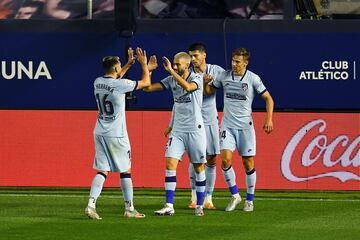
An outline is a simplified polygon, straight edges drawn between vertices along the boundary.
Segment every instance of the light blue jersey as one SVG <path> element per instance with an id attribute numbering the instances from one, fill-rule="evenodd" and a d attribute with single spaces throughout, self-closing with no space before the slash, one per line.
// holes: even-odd
<path id="1" fill-rule="evenodd" d="M 126 79 L 114 79 L 110 77 L 100 77 L 95 80 L 94 85 L 94 93 L 96 100 L 98 108 L 98 116 L 96 124 L 94 131 L 94 134 L 109 137 L 122 137 L 127 136 L 126 122 L 125 113 L 125 93 L 135 90 L 137 86 L 137 82 Z"/>
<path id="2" fill-rule="evenodd" d="M 201 76 L 190 71 L 190 74 L 186 80 L 188 82 L 194 82 L 197 84 L 198 88 L 192 92 L 188 92 L 181 87 L 172 76 L 169 76 L 160 81 L 160 82 L 164 89 L 170 89 L 173 94 L 174 104 L 172 113 L 173 121 L 172 131 L 185 132 L 191 132 L 198 131 L 201 127 L 203 130 L 203 120 L 201 112 L 201 108 L 203 100 L 203 80 Z"/>
<path id="3" fill-rule="evenodd" d="M 223 87 L 224 91 L 224 114 L 221 126 L 236 129 L 243 129 L 252 127 L 252 120 L 251 116 L 252 110 L 252 103 L 256 93 L 259 94 L 263 94 L 266 90 L 266 89 L 259 76 L 252 72 L 247 69 L 243 76 L 237 76 L 233 74 L 233 71 L 229 70 L 224 72 L 217 78 L 212 82 L 212 86 L 216 88 Z"/>
<path id="4" fill-rule="evenodd" d="M 203 95 L 202 111 L 202 115 L 204 123 L 204 125 L 209 125 L 218 124 L 218 117 L 216 105 L 216 91 L 214 94 L 210 95 Z M 206 64 L 206 68 L 204 73 L 199 73 L 202 77 L 206 74 L 210 75 L 214 78 L 213 79 L 217 78 L 220 74 L 221 73 L 225 71 L 222 67 L 218 66 L 219 65 Z M 192 68 L 191 66 L 190 71 L 195 72 L 193 66 Z"/>

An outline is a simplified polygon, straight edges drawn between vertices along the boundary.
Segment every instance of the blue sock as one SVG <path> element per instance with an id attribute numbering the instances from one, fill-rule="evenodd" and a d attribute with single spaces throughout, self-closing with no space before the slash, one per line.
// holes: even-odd
<path id="1" fill-rule="evenodd" d="M 166 170 L 165 184 L 166 198 L 166 203 L 174 204 L 174 195 L 176 187 L 176 170 Z"/>
<path id="2" fill-rule="evenodd" d="M 238 189 L 236 185 L 236 176 L 233 168 L 230 165 L 230 167 L 226 169 L 222 169 L 222 172 L 228 187 L 230 191 L 233 196 L 238 195 Z"/>
<path id="3" fill-rule="evenodd" d="M 196 179 L 196 188 L 197 202 L 197 206 L 201 206 L 203 205 L 205 193 L 206 179 L 205 171 L 203 171 L 199 173 L 195 173 Z"/>
<path id="4" fill-rule="evenodd" d="M 246 179 L 247 195 L 246 200 L 251 201 L 255 200 L 254 199 L 255 188 L 256 182 L 256 173 L 255 168 L 251 170 L 246 172 Z"/>

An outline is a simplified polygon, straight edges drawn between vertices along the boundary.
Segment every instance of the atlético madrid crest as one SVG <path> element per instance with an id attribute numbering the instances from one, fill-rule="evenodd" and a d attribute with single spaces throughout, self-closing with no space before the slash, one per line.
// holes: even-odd
<path id="1" fill-rule="evenodd" d="M 241 87 L 244 92 L 247 91 L 248 87 L 248 84 L 247 83 L 243 83 L 242 82 Z"/>

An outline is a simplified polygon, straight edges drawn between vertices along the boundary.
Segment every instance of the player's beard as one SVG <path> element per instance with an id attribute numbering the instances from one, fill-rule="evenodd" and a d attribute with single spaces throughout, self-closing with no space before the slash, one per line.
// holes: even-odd
<path id="1" fill-rule="evenodd" d="M 178 69 L 177 72 L 178 75 L 183 76 L 183 75 L 185 71 L 185 70 Z"/>
<path id="2" fill-rule="evenodd" d="M 233 66 L 232 68 L 232 72 L 233 71 L 235 75 L 241 75 L 241 68 L 236 66 Z"/>
<path id="3" fill-rule="evenodd" d="M 192 65 L 196 68 L 199 68 L 201 64 L 199 61 L 192 61 Z"/>

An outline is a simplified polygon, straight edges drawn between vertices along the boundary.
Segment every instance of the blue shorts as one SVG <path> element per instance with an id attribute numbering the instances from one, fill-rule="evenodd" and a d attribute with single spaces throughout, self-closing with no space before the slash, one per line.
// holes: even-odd
<path id="1" fill-rule="evenodd" d="M 166 148 L 165 157 L 169 157 L 178 159 L 180 162 L 185 151 L 187 152 L 191 163 L 206 163 L 206 136 L 204 128 L 200 130 L 195 132 L 180 132 L 172 131 L 169 137 Z"/>
<path id="2" fill-rule="evenodd" d="M 206 139 L 207 143 L 206 150 L 206 155 L 215 155 L 220 153 L 220 146 L 219 141 L 220 143 L 219 136 L 219 128 L 217 124 L 213 124 L 215 125 L 205 125 Z"/>
<path id="3" fill-rule="evenodd" d="M 221 127 L 220 134 L 220 149 L 222 150 L 227 149 L 233 151 L 237 148 L 239 155 L 244 156 L 248 156 L 248 157 L 257 155 L 256 154 L 256 139 L 255 130 L 253 126 L 253 124 L 250 128 L 242 129 L 234 129 L 225 127 Z"/>
<path id="4" fill-rule="evenodd" d="M 103 171 L 120 172 L 124 172 L 128 171 L 131 167 L 131 149 L 128 137 L 123 137 L 119 138 L 115 137 L 106 137 L 99 135 L 94 135 L 95 147 L 96 152 L 93 167 L 94 169 Z"/>

